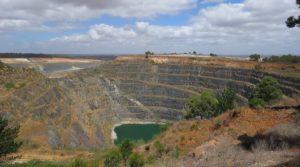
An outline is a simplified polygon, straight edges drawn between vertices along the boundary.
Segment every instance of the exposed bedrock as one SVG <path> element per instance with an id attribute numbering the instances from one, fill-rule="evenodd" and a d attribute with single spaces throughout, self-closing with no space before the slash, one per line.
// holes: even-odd
<path id="1" fill-rule="evenodd" d="M 111 144 L 111 129 L 113 124 L 128 120 L 147 121 L 166 120 L 171 121 L 183 119 L 183 111 L 187 98 L 194 95 L 198 95 L 205 89 L 210 89 L 216 92 L 228 87 L 236 89 L 240 96 L 239 101 L 243 104 L 246 100 L 254 86 L 263 76 L 270 75 L 278 79 L 285 94 L 289 96 L 295 96 L 299 97 L 300 87 L 300 78 L 293 78 L 252 70 L 228 68 L 212 66 L 206 66 L 187 64 L 156 64 L 149 61 L 131 61 L 129 62 L 113 61 L 104 63 L 95 68 L 74 72 L 65 78 L 53 79 L 40 79 L 27 85 L 23 88 L 15 91 L 7 97 L 0 97 L 1 114 L 12 118 L 18 122 L 22 122 L 22 136 L 30 140 L 35 138 L 29 136 L 40 135 L 46 135 L 48 140 L 36 141 L 42 143 L 46 141 L 49 146 L 56 148 L 69 147 L 82 148 L 104 147 Z M 30 130 L 34 125 L 37 129 L 34 131 Z M 39 130 L 45 133 L 40 133 L 36 134 Z"/>
<path id="2" fill-rule="evenodd" d="M 126 62 L 111 64 L 106 64 L 99 68 L 100 71 L 107 74 L 107 76 L 124 78 L 160 84 L 164 84 L 178 86 L 182 85 L 187 86 L 202 87 L 212 89 L 221 89 L 225 87 L 232 87 L 237 89 L 242 96 L 247 97 L 251 94 L 248 94 L 255 84 L 265 76 L 272 76 L 278 79 L 282 86 L 284 93 L 289 96 L 299 95 L 300 89 L 300 79 L 283 76 L 276 74 L 263 72 L 255 70 L 243 69 L 229 68 L 210 66 L 203 66 L 188 64 L 180 65 L 182 64 L 156 64 L 146 61 L 138 61 L 136 62 Z"/>

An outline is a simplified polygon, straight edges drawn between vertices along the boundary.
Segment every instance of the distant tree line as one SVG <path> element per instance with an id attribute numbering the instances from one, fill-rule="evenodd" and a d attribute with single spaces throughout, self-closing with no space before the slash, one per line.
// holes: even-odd
<path id="1" fill-rule="evenodd" d="M 277 56 L 275 56 L 267 57 L 262 60 L 265 62 L 271 62 L 286 63 L 300 63 L 300 56 L 294 56 L 290 54 L 287 55 Z"/>
<path id="2" fill-rule="evenodd" d="M 289 54 L 280 56 L 275 56 L 267 57 L 263 58 L 263 62 L 267 62 L 282 63 L 299 63 L 300 61 L 300 56 L 296 56 Z M 252 61 L 259 61 L 261 57 L 261 55 L 257 54 L 253 54 L 249 56 L 251 62 Z"/>

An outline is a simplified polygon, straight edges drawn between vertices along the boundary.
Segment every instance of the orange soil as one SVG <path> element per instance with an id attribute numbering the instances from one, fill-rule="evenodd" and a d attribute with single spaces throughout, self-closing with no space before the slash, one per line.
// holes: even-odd
<path id="1" fill-rule="evenodd" d="M 216 130 L 214 121 L 219 118 L 215 118 L 214 120 L 205 120 L 183 121 L 175 123 L 172 127 L 168 129 L 166 133 L 162 134 L 158 139 L 171 148 L 178 147 L 183 150 L 187 151 L 192 149 L 206 142 L 214 139 L 221 136 L 229 136 L 233 139 L 232 143 L 237 142 L 236 140 L 238 136 L 245 134 L 252 136 L 259 132 L 261 132 L 280 124 L 291 122 L 293 119 L 293 110 L 278 111 L 266 110 L 258 110 L 247 108 L 240 108 L 235 110 L 228 112 L 220 116 L 219 119 L 222 120 L 222 126 Z M 232 117 L 233 113 L 238 115 L 236 117 Z M 193 128 L 191 126 L 198 127 L 198 129 Z"/>

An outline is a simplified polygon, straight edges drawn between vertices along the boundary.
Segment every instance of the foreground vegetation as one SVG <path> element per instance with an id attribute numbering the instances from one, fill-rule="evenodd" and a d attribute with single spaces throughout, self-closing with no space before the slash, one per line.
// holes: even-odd
<path id="1" fill-rule="evenodd" d="M 0 116 L 0 165 L 1 163 L 1 162 L 7 159 L 12 159 L 15 157 L 8 157 L 9 154 L 17 152 L 20 147 L 21 147 L 22 143 L 22 142 L 16 140 L 17 137 L 19 132 L 20 128 L 19 126 L 13 127 L 11 126 L 13 125 L 9 125 L 8 120 L 3 118 L 4 117 Z"/>

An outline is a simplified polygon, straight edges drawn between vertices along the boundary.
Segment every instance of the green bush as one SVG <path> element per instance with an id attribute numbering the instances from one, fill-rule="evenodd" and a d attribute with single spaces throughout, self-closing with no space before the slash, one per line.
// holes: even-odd
<path id="1" fill-rule="evenodd" d="M 214 128 L 217 129 L 221 127 L 223 123 L 221 119 L 219 118 L 218 118 L 214 120 Z"/>
<path id="2" fill-rule="evenodd" d="M 212 91 L 207 91 L 209 90 L 205 91 L 199 96 L 193 96 L 190 98 L 189 98 L 187 103 L 186 110 L 187 113 L 185 117 L 188 118 L 186 119 L 193 118 L 199 116 L 202 118 L 210 118 L 214 116 L 216 111 L 218 102 L 214 95 Z"/>
<path id="3" fill-rule="evenodd" d="M 70 166 L 71 167 L 88 167 L 88 166 L 87 162 L 84 161 L 80 159 L 76 159 Z"/>
<path id="4" fill-rule="evenodd" d="M 15 88 L 15 84 L 12 82 L 7 83 L 5 84 L 5 88 L 9 90 L 10 89 L 11 89 Z"/>
<path id="5" fill-rule="evenodd" d="M 217 96 L 218 103 L 217 108 L 218 111 L 216 115 L 215 116 L 219 115 L 226 111 L 234 108 L 235 106 L 235 102 L 237 98 L 236 91 L 233 89 L 229 89 L 231 88 L 223 90 L 223 92 Z"/>
<path id="6" fill-rule="evenodd" d="M 129 160 L 129 166 L 132 167 L 143 167 L 145 165 L 145 161 L 143 155 L 135 153 L 134 153 L 130 155 Z"/>
<path id="7" fill-rule="evenodd" d="M 171 155 L 173 158 L 178 159 L 180 155 L 180 149 L 178 147 L 174 147 L 176 148 L 172 150 Z"/>
<path id="8" fill-rule="evenodd" d="M 258 98 L 262 99 L 266 102 L 269 103 L 275 100 L 277 100 L 281 98 L 282 94 L 282 92 L 280 88 L 280 84 L 278 83 L 277 79 L 274 78 L 270 76 L 266 76 L 257 84 L 253 92 L 252 97 L 253 98 Z"/>
<path id="9" fill-rule="evenodd" d="M 120 166 L 120 162 L 122 161 L 122 156 L 119 150 L 117 149 L 113 149 L 115 150 L 111 150 L 105 157 L 104 164 L 105 167 L 116 167 Z"/>
<path id="10" fill-rule="evenodd" d="M 165 145 L 161 143 L 158 141 L 157 140 L 154 144 L 155 150 L 156 150 L 156 154 L 158 157 L 162 157 L 165 152 L 166 154 L 166 150 L 167 150 Z"/>
<path id="11" fill-rule="evenodd" d="M 262 107 L 266 105 L 266 103 L 263 99 L 259 98 L 252 98 L 251 100 L 250 98 L 249 105 L 251 107 Z"/>
<path id="12" fill-rule="evenodd" d="M 157 160 L 155 156 L 150 154 L 146 159 L 145 162 L 147 164 L 152 164 Z"/>
<path id="13" fill-rule="evenodd" d="M 190 131 L 197 131 L 199 129 L 197 124 L 196 123 L 192 125 L 191 124 Z"/>
<path id="14" fill-rule="evenodd" d="M 264 106 L 264 105 L 272 103 L 272 102 L 277 100 L 280 99 L 283 94 L 280 88 L 280 85 L 276 79 L 270 76 L 266 76 L 257 84 L 249 100 L 249 104 L 251 107 L 260 106 Z"/>
<path id="15" fill-rule="evenodd" d="M 126 164 L 128 159 L 131 154 L 134 147 L 134 144 L 128 139 L 124 139 L 126 140 L 123 140 L 119 147 L 121 154 L 125 164 Z"/>
<path id="16" fill-rule="evenodd" d="M 21 147 L 22 143 L 23 142 L 16 141 L 20 128 L 19 126 L 13 127 L 9 126 L 8 121 L 9 120 L 2 118 L 0 115 L 0 163 L 2 157 L 6 157 L 9 154 L 17 152 L 17 150 Z"/>
<path id="17" fill-rule="evenodd" d="M 185 118 L 189 119 L 192 118 L 199 116 L 202 118 L 209 118 L 217 116 L 230 109 L 233 109 L 235 106 L 235 102 L 237 98 L 236 91 L 232 89 L 226 89 L 216 97 L 212 91 L 205 91 L 199 96 L 193 96 L 189 98 L 185 109 L 186 113 Z"/>

